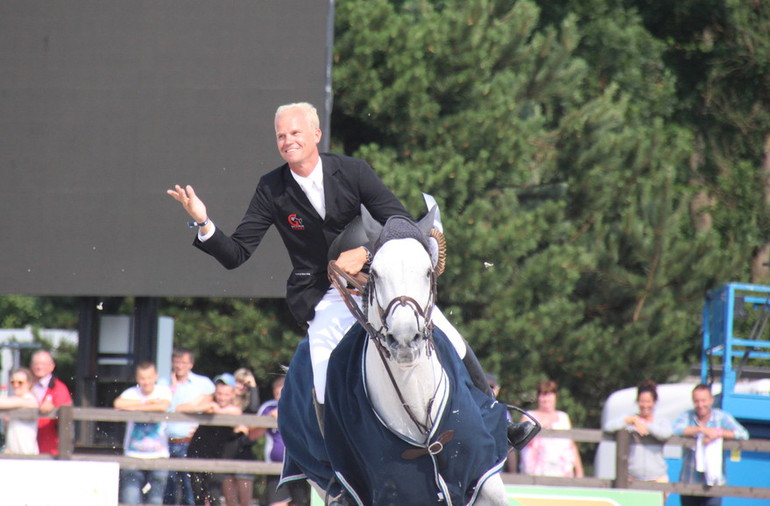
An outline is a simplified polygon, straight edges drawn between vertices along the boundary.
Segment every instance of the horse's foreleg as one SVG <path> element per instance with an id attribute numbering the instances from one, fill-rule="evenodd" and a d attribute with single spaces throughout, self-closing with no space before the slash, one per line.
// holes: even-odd
<path id="1" fill-rule="evenodd" d="M 475 503 L 475 506 L 506 506 L 509 504 L 507 499 L 505 486 L 499 473 L 492 476 L 485 481 L 480 492 L 478 499 Z"/>

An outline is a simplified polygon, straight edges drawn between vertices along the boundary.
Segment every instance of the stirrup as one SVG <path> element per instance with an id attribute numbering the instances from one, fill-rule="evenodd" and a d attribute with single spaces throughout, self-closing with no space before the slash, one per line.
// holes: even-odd
<path id="1" fill-rule="evenodd" d="M 542 430 L 542 426 L 535 418 L 525 411 L 513 405 L 506 404 L 507 409 L 516 411 L 528 418 L 531 422 L 526 421 L 518 423 L 512 422 L 507 426 L 507 437 L 509 446 L 514 449 L 519 450 L 523 448 Z"/>

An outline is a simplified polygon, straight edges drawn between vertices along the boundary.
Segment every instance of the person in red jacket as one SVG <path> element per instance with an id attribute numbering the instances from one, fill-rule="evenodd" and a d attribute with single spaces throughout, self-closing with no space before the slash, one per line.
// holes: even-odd
<path id="1" fill-rule="evenodd" d="M 50 413 L 54 408 L 64 405 L 72 405 L 71 395 L 66 385 L 52 374 L 55 368 L 55 362 L 51 354 L 45 350 L 37 350 L 32 357 L 30 367 L 35 378 L 32 390 L 38 402 L 40 413 L 44 415 Z M 38 444 L 40 453 L 58 455 L 59 438 L 58 433 L 58 420 L 54 418 L 42 418 L 38 418 Z"/>

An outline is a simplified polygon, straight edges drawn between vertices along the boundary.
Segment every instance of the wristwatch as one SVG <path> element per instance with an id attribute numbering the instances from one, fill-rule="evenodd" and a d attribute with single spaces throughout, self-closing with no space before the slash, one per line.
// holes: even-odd
<path id="1" fill-rule="evenodd" d="M 204 221 L 199 223 L 200 222 L 192 221 L 188 222 L 188 226 L 191 228 L 199 227 L 203 227 L 207 225 L 210 221 L 208 217 Z"/>

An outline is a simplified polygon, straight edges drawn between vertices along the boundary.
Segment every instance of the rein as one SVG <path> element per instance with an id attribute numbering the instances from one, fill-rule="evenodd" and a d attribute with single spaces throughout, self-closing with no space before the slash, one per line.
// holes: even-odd
<path id="1" fill-rule="evenodd" d="M 362 272 L 355 276 L 350 275 L 337 266 L 336 262 L 333 260 L 328 263 L 327 271 L 330 282 L 337 290 L 351 313 L 364 328 L 370 336 L 379 334 L 368 321 L 360 308 L 353 298 L 353 295 L 361 295 L 365 290 L 368 283 L 369 276 Z M 343 285 L 340 279 L 341 277 L 348 285 Z M 354 288 L 350 289 L 346 286 L 349 285 Z"/>
<path id="2" fill-rule="evenodd" d="M 388 361 L 391 357 L 391 353 L 384 343 L 386 339 L 382 331 L 383 327 L 387 331 L 386 317 L 398 307 L 411 307 L 415 315 L 415 319 L 421 316 L 426 321 L 422 331 L 423 338 L 427 340 L 427 353 L 429 354 L 434 347 L 432 335 L 433 328 L 431 316 L 436 294 L 436 272 L 431 273 L 431 291 L 426 310 L 422 308 L 416 300 L 406 295 L 402 295 L 391 300 L 384 309 L 377 303 L 376 308 L 383 326 L 381 329 L 375 329 L 368 320 L 364 313 L 355 301 L 353 295 L 367 294 L 367 299 L 376 302 L 375 291 L 375 284 L 373 278 L 364 273 L 353 276 L 345 272 L 333 260 L 329 262 L 327 271 L 330 282 L 337 289 L 346 305 L 356 319 L 360 323 L 374 343 L 393 387 L 405 411 L 420 432 L 427 435 L 430 430 L 430 419 L 423 423 L 419 420 L 410 408 L 396 382 Z M 434 400 L 433 396 L 427 406 L 427 412 L 429 417 Z M 341 279 L 348 284 L 343 286 Z"/>

